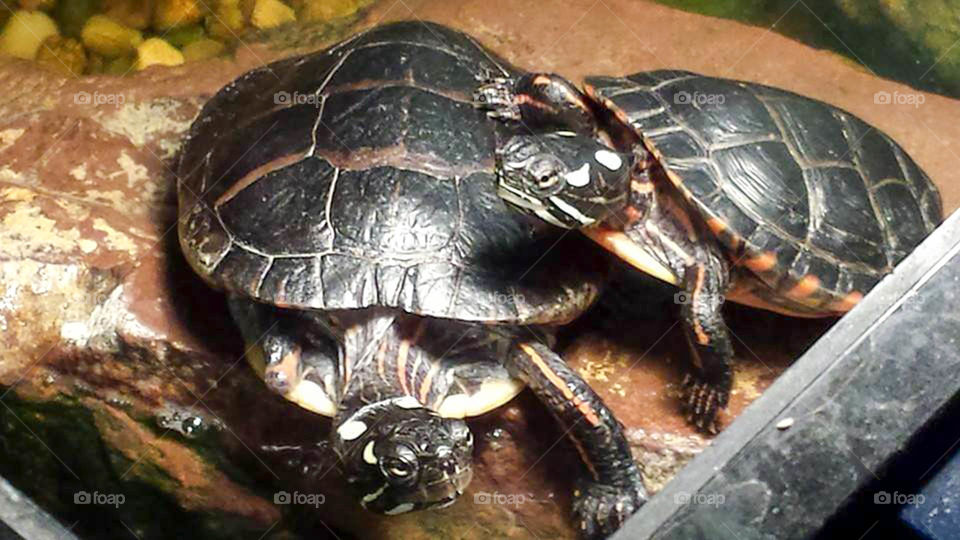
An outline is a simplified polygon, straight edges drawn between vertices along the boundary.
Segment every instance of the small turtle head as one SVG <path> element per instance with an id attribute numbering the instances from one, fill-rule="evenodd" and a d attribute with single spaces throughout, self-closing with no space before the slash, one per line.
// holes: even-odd
<path id="1" fill-rule="evenodd" d="M 603 220 L 626 205 L 634 157 L 628 154 L 619 153 L 589 137 L 568 132 L 556 132 L 543 135 L 522 135 L 511 137 L 497 150 L 498 195 L 508 203 L 526 213 L 534 215 L 554 225 L 565 228 L 582 228 Z"/>
<path id="2" fill-rule="evenodd" d="M 347 480 L 365 508 L 375 512 L 391 515 L 432 507 L 440 507 L 450 505 L 464 492 L 472 477 L 472 461 L 473 439 L 465 421 L 441 417 L 431 410 L 424 408 L 412 398 L 406 397 L 368 406 L 365 414 L 355 414 L 337 427 L 335 434 L 335 446 L 343 461 L 347 471 Z"/>

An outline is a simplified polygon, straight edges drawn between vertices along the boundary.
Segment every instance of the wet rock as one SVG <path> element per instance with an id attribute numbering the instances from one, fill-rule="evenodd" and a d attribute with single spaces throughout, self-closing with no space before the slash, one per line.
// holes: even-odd
<path id="1" fill-rule="evenodd" d="M 207 97 L 243 71 L 288 53 L 256 45 L 239 48 L 234 62 L 215 58 L 169 69 L 155 68 L 123 79 L 106 77 L 71 78 L 13 59 L 0 59 L 0 155 L 0 413 L 0 472 L 82 534 L 97 530 L 119 537 L 131 530 L 142 539 L 178 536 L 345 538 L 571 538 L 568 510 L 577 454 L 528 392 L 505 407 L 472 422 L 477 442 L 475 480 L 462 500 L 448 509 L 389 518 L 367 514 L 346 494 L 336 463 L 323 444 L 330 423 L 269 393 L 242 360 L 242 347 L 220 296 L 206 289 L 180 259 L 173 226 L 175 207 L 169 162 L 183 133 Z M 958 103 L 932 95 L 918 108 L 876 105 L 873 92 L 909 90 L 859 72 L 834 57 L 754 28 L 624 0 L 591 3 L 551 0 L 536 5 L 480 0 L 455 3 L 433 1 L 386 3 L 366 21 L 420 17 L 464 28 L 524 67 L 556 71 L 571 76 L 679 67 L 777 84 L 839 104 L 892 133 L 941 184 L 948 209 L 957 206 L 960 188 L 944 182 L 953 170 L 947 141 L 959 138 Z M 613 309 L 599 310 L 563 335 L 569 360 L 593 384 L 622 420 L 649 487 L 655 491 L 709 442 L 682 421 L 675 393 L 683 374 L 684 349 L 671 312 L 671 292 L 653 289 Z M 737 337 L 737 381 L 727 421 L 754 399 L 831 321 L 797 321 L 744 308 L 730 308 L 729 323 Z M 77 504 L 78 492 L 125 496 L 122 505 Z M 283 504 L 282 492 L 313 504 Z M 640 314 L 622 309 L 633 303 L 649 307 Z"/>

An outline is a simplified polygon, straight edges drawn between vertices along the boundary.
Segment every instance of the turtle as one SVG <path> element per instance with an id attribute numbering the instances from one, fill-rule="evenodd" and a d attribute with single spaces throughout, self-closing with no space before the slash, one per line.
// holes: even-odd
<path id="1" fill-rule="evenodd" d="M 473 436 L 464 419 L 495 409 L 528 386 L 555 418 L 582 458 L 584 467 L 573 498 L 573 515 L 583 537 L 607 536 L 647 500 L 642 478 L 618 420 L 597 394 L 552 348 L 555 329 L 582 314 L 597 296 L 603 280 L 603 266 L 565 253 L 554 230 L 511 210 L 496 194 L 495 151 L 503 126 L 472 106 L 477 71 L 517 77 L 521 72 L 461 32 L 432 23 L 404 21 L 373 27 L 320 52 L 285 59 L 248 72 L 220 90 L 204 106 L 189 131 L 177 162 L 180 246 L 190 266 L 208 285 L 225 292 L 230 312 L 248 348 L 246 356 L 271 390 L 304 408 L 333 419 L 329 444 L 341 462 L 349 488 L 366 510 L 390 515 L 453 504 L 470 482 Z"/>
<path id="2" fill-rule="evenodd" d="M 674 285 L 692 365 L 683 383 L 682 403 L 689 422 L 702 431 L 717 432 L 717 414 L 727 406 L 733 381 L 731 335 L 720 310 L 727 300 L 796 317 L 838 317 L 853 308 L 867 292 L 936 227 L 943 217 L 938 188 L 894 139 L 850 113 L 827 103 L 771 86 L 677 70 L 656 70 L 624 76 L 587 76 L 582 91 L 562 76 L 551 73 L 525 73 L 518 77 L 487 76 L 475 91 L 474 104 L 495 119 L 514 126 L 514 136 L 503 139 L 498 147 L 498 193 L 514 208 L 563 229 L 577 229 L 636 269 Z"/>

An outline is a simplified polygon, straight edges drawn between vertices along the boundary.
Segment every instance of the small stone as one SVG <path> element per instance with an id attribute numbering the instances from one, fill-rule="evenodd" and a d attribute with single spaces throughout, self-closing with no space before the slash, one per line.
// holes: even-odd
<path id="1" fill-rule="evenodd" d="M 317 21 L 326 21 L 337 18 L 352 15 L 357 12 L 360 6 L 358 1 L 354 0 L 306 0 L 301 2 L 302 6 L 300 13 L 301 19 L 312 22 Z"/>
<path id="2" fill-rule="evenodd" d="M 137 70 L 142 70 L 154 65 L 173 66 L 183 64 L 185 60 L 183 54 L 169 43 L 161 38 L 150 38 L 137 47 L 137 59 L 135 66 Z"/>
<path id="3" fill-rule="evenodd" d="M 37 54 L 36 61 L 40 64 L 66 75 L 79 76 L 84 73 L 87 63 L 87 55 L 81 43 L 73 38 L 67 38 L 57 35 L 52 35 L 46 39 Z"/>
<path id="4" fill-rule="evenodd" d="M 101 9 L 103 14 L 120 23 L 132 28 L 143 30 L 149 27 L 152 21 L 154 8 L 154 4 L 153 0 L 146 1 L 142 0 L 102 0 Z"/>
<path id="5" fill-rule="evenodd" d="M 133 52 L 143 41 L 142 34 L 138 31 L 120 24 L 105 16 L 99 15 L 90 18 L 82 30 L 82 41 L 87 48 L 107 57 L 114 57 Z"/>
<path id="6" fill-rule="evenodd" d="M 785 430 L 790 428 L 794 423 L 794 418 L 785 418 L 776 424 L 776 428 L 780 430 Z"/>
<path id="7" fill-rule="evenodd" d="M 208 34 L 225 41 L 235 39 L 244 30 L 246 23 L 246 19 L 242 10 L 237 1 L 226 0 L 217 5 L 213 13 L 207 16 L 204 23 Z"/>
<path id="8" fill-rule="evenodd" d="M 186 62 L 191 62 L 209 59 L 219 56 L 225 51 L 226 47 L 222 42 L 205 38 L 193 42 L 185 46 L 182 50 L 183 55 Z"/>
<path id="9" fill-rule="evenodd" d="M 296 15 L 293 9 L 278 0 L 256 0 L 251 16 L 251 24 L 257 28 L 262 29 L 274 28 L 284 24 L 296 21 Z"/>
<path id="10" fill-rule="evenodd" d="M 31 60 L 35 58 L 39 49 L 46 38 L 59 34 L 56 23 L 45 13 L 38 11 L 17 11 L 13 15 L 0 34 L 0 53 Z"/>
<path id="11" fill-rule="evenodd" d="M 78 245 L 83 253 L 88 254 L 92 253 L 97 250 L 99 244 L 95 241 L 87 239 L 78 239 Z"/>
<path id="12" fill-rule="evenodd" d="M 166 30 L 171 28 L 193 24 L 201 21 L 204 14 L 199 2 L 195 0 L 158 0 L 154 12 L 153 27 L 159 30 Z"/>

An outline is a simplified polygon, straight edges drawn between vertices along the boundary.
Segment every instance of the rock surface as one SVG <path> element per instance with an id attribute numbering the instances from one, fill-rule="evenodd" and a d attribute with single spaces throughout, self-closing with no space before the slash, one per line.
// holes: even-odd
<path id="1" fill-rule="evenodd" d="M 102 537 L 207 537 L 402 538 L 573 537 L 567 518 L 575 453 L 530 394 L 472 423 L 478 442 L 476 478 L 463 500 L 446 510 L 387 518 L 365 514 L 342 491 L 342 482 L 329 455 L 315 444 L 325 439 L 329 423 L 270 394 L 242 360 L 241 342 L 229 321 L 222 298 L 204 288 L 180 259 L 173 222 L 175 210 L 170 163 L 182 134 L 206 98 L 241 72 L 288 53 L 253 44 L 239 48 L 235 62 L 214 60 L 188 66 L 150 69 L 128 78 L 67 78 L 19 60 L 0 59 L 0 198 L 0 413 L 1 473 L 82 535 L 102 530 Z M 874 92 L 915 92 L 909 88 L 859 72 L 831 53 L 816 51 L 761 29 L 626 0 L 598 2 L 549 0 L 535 4 L 497 0 L 456 2 L 383 1 L 362 24 L 417 17 L 460 27 L 523 67 L 556 71 L 575 78 L 590 73 L 616 74 L 665 67 L 678 67 L 783 86 L 845 107 L 894 136 L 940 184 L 948 210 L 960 203 L 960 184 L 951 180 L 958 158 L 949 142 L 960 139 L 960 103 L 927 93 L 921 107 L 875 104 Z M 567 356 L 612 406 L 625 425 L 652 491 L 708 443 L 680 418 L 674 392 L 682 376 L 684 346 L 671 316 L 672 291 L 647 283 L 625 283 L 626 291 L 566 332 Z M 729 417 L 744 409 L 831 321 L 800 321 L 731 306 L 728 319 L 737 339 L 737 384 Z M 273 504 L 278 491 L 324 495 L 320 506 Z M 125 496 L 122 505 L 74 503 L 80 493 Z M 484 494 L 513 495 L 513 504 L 485 504 Z"/>

